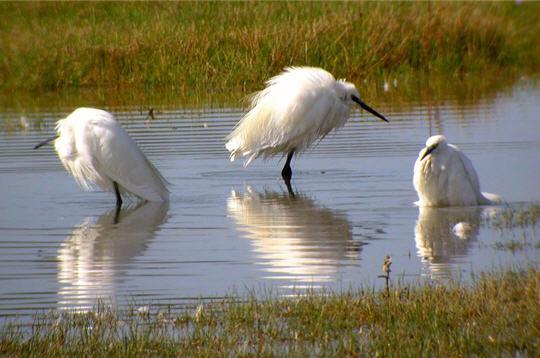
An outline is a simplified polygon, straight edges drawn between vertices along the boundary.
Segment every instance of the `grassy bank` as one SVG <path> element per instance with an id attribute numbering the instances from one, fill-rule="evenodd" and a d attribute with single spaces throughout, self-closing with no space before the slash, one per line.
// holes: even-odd
<path id="1" fill-rule="evenodd" d="M 233 3 L 0 3 L 3 20 L 0 24 L 0 90 L 8 94 L 16 90 L 38 92 L 77 88 L 163 88 L 183 94 L 234 93 L 247 93 L 260 88 L 264 80 L 289 65 L 305 65 L 320 66 L 339 76 L 356 82 L 391 77 L 411 78 L 419 73 L 464 75 L 481 73 L 497 78 L 501 72 L 519 74 L 536 70 L 540 62 L 540 24 L 537 20 L 540 4 L 487 3 L 262 3 Z"/>
<path id="2" fill-rule="evenodd" d="M 531 270 L 527 272 L 510 272 L 496 276 L 481 276 L 471 288 L 456 284 L 446 287 L 426 285 L 391 290 L 390 299 L 383 294 L 369 291 L 322 295 L 314 294 L 288 299 L 267 298 L 263 300 L 252 298 L 242 303 L 231 299 L 190 310 L 182 314 L 134 310 L 123 314 L 102 306 L 90 313 L 72 314 L 51 313 L 33 324 L 29 333 L 17 328 L 4 328 L 0 335 L 0 354 L 11 356 L 184 356 L 284 356 L 308 356 L 314 354 L 328 356 L 366 355 L 403 356 L 497 356 L 504 355 L 537 356 L 540 352 L 540 270 Z"/>

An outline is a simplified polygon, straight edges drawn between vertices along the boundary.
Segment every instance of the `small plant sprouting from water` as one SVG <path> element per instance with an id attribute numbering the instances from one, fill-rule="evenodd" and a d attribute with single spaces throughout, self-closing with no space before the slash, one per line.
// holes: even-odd
<path id="1" fill-rule="evenodd" d="M 498 250 L 508 250 L 514 253 L 517 251 L 523 250 L 525 248 L 525 244 L 520 241 L 516 240 L 512 240 L 505 242 L 503 242 L 499 241 L 494 244 L 494 248 Z"/>
<path id="2" fill-rule="evenodd" d="M 391 269 L 392 261 L 392 259 L 390 255 L 386 255 L 384 259 L 382 268 L 383 274 L 378 276 L 380 278 L 384 278 L 385 280 L 385 285 L 386 297 L 390 299 L 390 289 L 389 285 Z"/>
<path id="3" fill-rule="evenodd" d="M 497 213 L 492 217 L 490 219 L 490 224 L 498 230 L 502 231 L 510 229 L 531 227 L 533 230 L 540 221 L 540 205 L 536 204 L 532 204 L 527 208 L 522 209 L 509 207 Z"/>
<path id="4" fill-rule="evenodd" d="M 507 250 L 514 252 L 525 249 L 529 247 L 540 248 L 540 240 L 535 241 L 536 237 L 537 227 L 540 222 L 540 205 L 536 204 L 532 204 L 528 207 L 524 208 L 517 208 L 507 207 L 485 218 L 487 224 L 497 230 L 503 236 L 508 236 L 509 233 L 513 237 L 504 241 L 499 241 L 494 244 L 494 248 L 498 250 Z"/>

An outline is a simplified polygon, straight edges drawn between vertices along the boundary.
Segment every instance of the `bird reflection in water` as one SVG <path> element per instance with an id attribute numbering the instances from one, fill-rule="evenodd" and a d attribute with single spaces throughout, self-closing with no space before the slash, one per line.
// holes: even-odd
<path id="1" fill-rule="evenodd" d="M 419 214 L 415 229 L 415 237 L 417 252 L 424 265 L 426 275 L 434 279 L 449 279 L 459 273 L 460 261 L 468 255 L 469 247 L 477 238 L 479 230 L 482 209 L 478 207 L 463 207 L 441 208 L 419 207 Z"/>
<path id="2" fill-rule="evenodd" d="M 93 306 L 98 298 L 109 299 L 114 297 L 115 285 L 122 281 L 122 275 L 134 257 L 141 255 L 145 250 L 158 229 L 166 220 L 169 207 L 168 202 L 160 203 L 145 202 L 137 206 L 124 208 L 120 211 L 113 209 L 100 216 L 94 223 L 92 219 L 88 218 L 81 224 L 74 228 L 72 233 L 61 246 L 58 252 L 58 259 L 59 271 L 58 276 L 59 286 L 60 308 L 67 308 L 85 311 Z"/>
<path id="3" fill-rule="evenodd" d="M 344 265 L 346 260 L 356 260 L 361 249 L 361 243 L 353 240 L 351 224 L 343 214 L 321 206 L 302 193 L 295 193 L 266 191 L 259 193 L 248 186 L 242 195 L 233 190 L 227 202 L 228 214 L 235 222 L 239 230 L 250 240 L 257 258 L 269 274 L 269 278 L 292 280 L 294 287 L 300 288 L 302 283 L 309 283 L 309 287 L 317 287 L 317 283 L 327 282 L 334 280 L 339 266 Z"/>

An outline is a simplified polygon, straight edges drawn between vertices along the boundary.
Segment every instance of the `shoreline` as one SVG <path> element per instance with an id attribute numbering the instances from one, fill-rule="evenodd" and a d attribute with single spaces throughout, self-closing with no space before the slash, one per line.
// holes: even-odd
<path id="1" fill-rule="evenodd" d="M 328 292 L 299 295 L 293 298 L 266 297 L 261 299 L 254 295 L 244 298 L 232 297 L 207 304 L 202 303 L 179 314 L 164 310 L 154 310 L 149 306 L 132 307 L 123 313 L 102 304 L 89 312 L 75 313 L 60 313 L 53 311 L 35 321 L 29 334 L 14 326 L 4 327 L 0 332 L 0 353 L 13 356 L 38 355 L 124 355 L 194 356 L 220 354 L 290 355 L 301 356 L 314 353 L 333 356 L 352 354 L 414 355 L 420 353 L 430 355 L 479 355 L 521 354 L 533 357 L 540 349 L 540 310 L 537 303 L 540 296 L 540 270 L 532 268 L 524 271 L 506 271 L 501 273 L 479 274 L 471 286 L 456 282 L 447 286 L 429 284 L 392 285 L 388 297 L 383 290 L 362 289 L 339 293 Z"/>

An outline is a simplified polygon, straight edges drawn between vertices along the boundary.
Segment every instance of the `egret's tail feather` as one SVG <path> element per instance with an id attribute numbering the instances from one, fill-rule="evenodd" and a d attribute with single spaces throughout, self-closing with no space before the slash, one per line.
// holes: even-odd
<path id="1" fill-rule="evenodd" d="M 244 167 L 247 167 L 252 161 L 258 157 L 257 153 L 251 153 L 251 156 L 250 153 L 245 153 L 245 155 L 250 155 L 248 159 L 244 162 Z"/>
<path id="2" fill-rule="evenodd" d="M 155 194 L 157 194 L 157 198 L 153 193 L 149 198 L 144 199 L 154 202 L 168 201 L 170 192 L 168 188 L 171 184 L 167 181 L 156 167 L 145 157 L 147 163 L 152 173 L 154 180 L 152 184 L 152 189 Z"/>
<path id="3" fill-rule="evenodd" d="M 236 157 L 239 155 L 244 156 L 242 157 L 250 156 L 244 162 L 243 166 L 246 167 L 255 159 L 256 159 L 258 155 L 255 153 L 248 152 L 238 153 L 238 150 L 234 150 L 230 155 L 230 160 L 231 162 L 235 161 Z"/>
<path id="4" fill-rule="evenodd" d="M 503 202 L 503 198 L 500 195 L 492 193 L 485 192 L 481 192 L 483 199 L 480 202 L 480 204 L 486 205 L 493 204 L 500 204 Z"/>
<path id="5" fill-rule="evenodd" d="M 230 152 L 230 160 L 231 162 L 235 161 L 236 157 L 239 156 L 245 157 L 249 156 L 244 163 L 244 167 L 247 167 L 251 162 L 253 160 L 258 157 L 258 151 L 248 150 L 243 150 L 241 142 L 237 137 L 232 137 L 225 145 L 226 149 Z"/>
<path id="6" fill-rule="evenodd" d="M 232 162 L 236 159 L 237 153 L 239 146 L 238 140 L 235 138 L 231 138 L 225 145 L 226 149 L 230 152 L 230 161 Z"/>
<path id="7" fill-rule="evenodd" d="M 97 186 L 101 184 L 106 185 L 103 180 L 101 176 L 94 168 L 88 165 L 83 161 L 79 158 L 74 160 L 67 160 L 61 157 L 61 161 L 65 169 L 72 175 L 76 182 L 83 190 L 88 191 L 93 190 Z"/>
<path id="8" fill-rule="evenodd" d="M 270 156 L 277 154 L 272 147 L 268 147 L 246 148 L 238 142 L 239 141 L 234 138 L 227 142 L 225 146 L 230 152 L 230 160 L 231 162 L 235 161 L 237 157 L 242 157 L 246 158 L 244 162 L 243 166 L 246 167 L 255 159 L 262 156 L 265 159 Z"/>
<path id="9" fill-rule="evenodd" d="M 239 145 L 238 141 L 234 138 L 231 138 L 225 145 L 226 149 L 233 154 L 238 149 Z"/>

